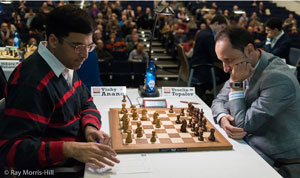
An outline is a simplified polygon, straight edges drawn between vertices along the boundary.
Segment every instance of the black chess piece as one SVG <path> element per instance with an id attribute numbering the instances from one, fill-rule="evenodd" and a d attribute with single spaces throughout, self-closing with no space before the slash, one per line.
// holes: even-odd
<path id="1" fill-rule="evenodd" d="M 210 135 L 208 139 L 211 141 L 215 141 L 215 136 L 214 135 L 215 129 L 212 128 L 210 131 Z"/>
<path id="2" fill-rule="evenodd" d="M 190 117 L 188 127 L 191 128 L 192 126 L 192 119 Z"/>
<path id="3" fill-rule="evenodd" d="M 197 136 L 199 136 L 199 129 L 198 125 L 195 129 L 194 135 Z"/>
<path id="4" fill-rule="evenodd" d="M 197 124 L 193 123 L 192 124 L 191 132 L 192 130 L 194 133 L 195 129 L 195 125 Z"/>
<path id="5" fill-rule="evenodd" d="M 204 141 L 203 132 L 203 131 L 204 130 L 200 129 L 198 140 L 200 141 Z"/>
<path id="6" fill-rule="evenodd" d="M 169 113 L 173 113 L 174 112 L 173 109 L 173 105 L 170 105 L 170 108 Z"/>
<path id="7" fill-rule="evenodd" d="M 187 125 L 187 121 L 184 119 L 182 122 L 182 123 L 180 131 L 182 132 L 186 132 L 187 130 L 186 129 Z"/>
<path id="8" fill-rule="evenodd" d="M 180 119 L 180 115 L 177 115 L 177 119 L 176 122 L 175 120 L 176 124 L 180 124 L 181 123 Z"/>
<path id="9" fill-rule="evenodd" d="M 184 116 L 185 115 L 184 112 L 184 108 L 182 108 L 181 111 L 180 116 Z"/>

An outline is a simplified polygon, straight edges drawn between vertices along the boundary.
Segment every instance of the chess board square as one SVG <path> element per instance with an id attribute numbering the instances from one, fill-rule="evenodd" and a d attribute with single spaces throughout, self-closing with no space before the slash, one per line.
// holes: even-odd
<path id="1" fill-rule="evenodd" d="M 169 138 L 162 138 L 158 139 L 160 143 L 164 144 L 168 144 L 172 143 L 171 139 Z"/>
<path id="2" fill-rule="evenodd" d="M 136 140 L 134 139 L 133 138 L 131 143 L 126 143 L 126 139 L 127 138 L 123 139 L 123 144 L 127 145 L 128 144 L 136 144 Z"/>
<path id="3" fill-rule="evenodd" d="M 170 113 L 169 112 L 168 117 L 175 117 L 176 118 L 177 117 L 175 113 Z"/>
<path id="4" fill-rule="evenodd" d="M 137 144 L 148 144 L 148 143 L 147 139 L 137 139 L 135 140 Z"/>
<path id="5" fill-rule="evenodd" d="M 159 115 L 164 114 L 165 114 L 165 111 L 155 111 L 159 113 Z"/>
<path id="6" fill-rule="evenodd" d="M 141 121 L 141 123 L 143 126 L 148 125 L 153 125 L 151 121 Z"/>
<path id="7" fill-rule="evenodd" d="M 156 139 L 156 142 L 151 142 L 151 138 L 150 138 L 146 140 L 149 142 L 147 143 L 152 144 L 157 144 L 161 143 L 159 139 Z"/>
<path id="8" fill-rule="evenodd" d="M 166 129 L 166 132 L 169 133 L 178 133 L 176 129 Z"/>
<path id="9" fill-rule="evenodd" d="M 145 134 L 144 133 L 142 137 L 137 137 L 137 134 L 135 132 L 133 135 L 133 138 L 140 139 L 146 139 L 147 138 Z"/>
<path id="10" fill-rule="evenodd" d="M 169 138 L 168 134 L 164 133 L 160 133 L 156 134 L 157 136 L 157 138 Z"/>
<path id="11" fill-rule="evenodd" d="M 167 129 L 173 129 L 176 128 L 172 125 L 164 125 L 164 128 Z"/>
<path id="12" fill-rule="evenodd" d="M 172 138 L 180 138 L 180 137 L 179 133 L 168 133 L 169 137 Z"/>
<path id="13" fill-rule="evenodd" d="M 195 143 L 195 140 L 192 138 L 183 138 L 181 139 L 185 142 L 183 143 Z"/>
<path id="14" fill-rule="evenodd" d="M 209 137 L 210 133 L 211 132 L 204 132 L 203 135 L 203 137 Z"/>
<path id="15" fill-rule="evenodd" d="M 162 121 L 160 122 L 164 125 L 172 125 L 172 122 L 170 121 Z"/>
<path id="16" fill-rule="evenodd" d="M 169 120 L 172 121 L 176 121 L 177 119 L 177 117 L 169 117 Z"/>
<path id="17" fill-rule="evenodd" d="M 137 125 L 133 125 L 132 124 L 131 129 L 135 131 L 135 130 L 137 127 Z"/>
<path id="18" fill-rule="evenodd" d="M 181 128 L 181 124 L 176 124 L 173 126 L 177 129 L 180 129 Z M 180 131 L 179 130 L 179 132 L 180 132 Z"/>
<path id="19" fill-rule="evenodd" d="M 167 117 L 160 117 L 158 118 L 162 121 L 169 121 L 169 118 Z"/>
<path id="20" fill-rule="evenodd" d="M 152 134 L 152 130 L 150 129 L 144 129 L 144 133 L 147 134 Z"/>
<path id="21" fill-rule="evenodd" d="M 179 135 L 183 138 L 191 138 L 192 137 L 190 133 L 179 133 Z"/>
<path id="22" fill-rule="evenodd" d="M 198 140 L 198 137 L 193 137 L 194 141 L 198 143 L 202 142 L 202 143 L 206 142 L 206 138 L 204 138 L 204 141 L 202 141 Z"/>
<path id="23" fill-rule="evenodd" d="M 173 144 L 174 143 L 183 143 L 185 142 L 181 139 L 183 138 L 170 138 Z"/>
<path id="24" fill-rule="evenodd" d="M 167 133 L 165 129 L 159 128 L 160 129 L 156 128 L 155 130 L 156 134 L 161 133 Z"/>
<path id="25" fill-rule="evenodd" d="M 131 121 L 131 125 L 137 125 L 137 122 L 139 121 Z"/>
<path id="26" fill-rule="evenodd" d="M 152 136 L 152 131 L 151 134 L 145 134 L 146 138 L 151 138 Z"/>
<path id="27" fill-rule="evenodd" d="M 142 126 L 144 130 L 154 129 L 153 125 L 142 125 Z M 153 132 L 151 130 L 149 131 Z"/>
<path id="28" fill-rule="evenodd" d="M 166 114 L 159 114 L 159 117 L 170 117 Z"/>
<path id="29" fill-rule="evenodd" d="M 153 110 L 148 110 L 148 112 L 146 113 L 153 115 L 155 111 Z"/>

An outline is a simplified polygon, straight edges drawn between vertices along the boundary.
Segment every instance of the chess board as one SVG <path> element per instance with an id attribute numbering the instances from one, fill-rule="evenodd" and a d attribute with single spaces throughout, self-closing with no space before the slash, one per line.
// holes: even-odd
<path id="1" fill-rule="evenodd" d="M 138 120 L 133 120 L 131 110 L 130 108 L 127 108 L 130 121 L 129 127 L 132 131 L 132 143 L 126 143 L 126 139 L 127 133 L 123 133 L 122 127 L 122 123 L 121 119 L 124 114 L 120 114 L 121 108 L 111 108 L 109 113 L 111 137 L 112 137 L 112 145 L 117 153 L 127 153 L 150 152 L 163 152 L 186 151 L 216 150 L 231 150 L 232 146 L 214 126 L 208 120 L 206 125 L 208 131 L 203 133 L 204 141 L 199 141 L 197 136 L 191 131 L 191 128 L 187 127 L 187 132 L 183 133 L 180 130 L 181 124 L 176 124 L 177 117 L 181 112 L 181 108 L 174 108 L 174 113 L 169 113 L 169 108 L 147 108 L 147 121 L 141 121 L 140 119 L 141 117 L 142 109 L 140 108 L 137 109 L 138 116 Z M 156 128 L 154 123 L 152 124 L 154 111 L 159 113 L 159 117 L 158 117 L 161 121 L 161 128 Z M 143 136 L 139 138 L 135 132 L 137 125 L 137 121 L 140 121 L 142 126 L 143 130 Z M 208 138 L 210 134 L 209 130 L 212 128 L 216 129 L 215 130 L 215 141 L 210 141 Z M 154 129 L 156 132 L 156 142 L 152 143 L 150 140 L 152 136 L 152 132 Z M 181 116 L 181 120 L 185 119 L 188 121 L 191 116 L 188 116 L 187 110 L 185 107 L 185 116 Z M 204 116 L 205 119 L 205 113 Z"/>

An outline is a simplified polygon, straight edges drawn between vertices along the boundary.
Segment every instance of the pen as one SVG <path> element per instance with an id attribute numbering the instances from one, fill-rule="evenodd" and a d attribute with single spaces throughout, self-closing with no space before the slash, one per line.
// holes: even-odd
<path id="1" fill-rule="evenodd" d="M 199 104 L 201 103 L 194 102 L 182 101 L 179 102 L 184 103 L 188 103 L 195 104 Z"/>

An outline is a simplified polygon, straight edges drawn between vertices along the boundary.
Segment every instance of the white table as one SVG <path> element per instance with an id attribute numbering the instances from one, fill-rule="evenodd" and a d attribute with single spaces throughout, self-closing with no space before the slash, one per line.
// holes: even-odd
<path id="1" fill-rule="evenodd" d="M 86 169 L 85 171 L 84 178 L 100 178 L 98 177 L 113 178 L 117 177 L 126 178 L 185 178 L 196 177 L 213 178 L 260 178 L 272 178 L 281 177 L 278 173 L 261 158 L 251 147 L 241 140 L 238 141 L 230 138 L 225 134 L 224 130 L 219 127 L 219 125 L 214 125 L 229 141 L 233 146 L 233 150 L 211 151 L 178 152 L 168 153 L 147 153 L 146 155 L 152 168 L 152 171 L 147 173 L 125 174 L 119 173 L 110 173 L 108 172 L 100 174 L 92 173 Z M 102 123 L 103 121 L 102 129 L 108 133 L 109 133 L 109 120 L 108 116 L 109 112 L 109 108 L 121 108 L 121 97 L 94 97 L 94 101 L 102 116 Z M 180 103 L 181 100 L 201 103 L 200 104 L 203 109 L 206 117 L 214 124 L 210 108 L 198 97 L 195 97 L 167 98 L 166 97 L 168 105 L 172 104 L 176 107 L 187 107 L 188 104 Z M 143 99 L 139 98 L 137 89 L 127 89 L 127 93 L 133 104 L 140 104 Z M 117 154 L 122 164 L 122 160 L 131 155 L 134 156 L 141 154 Z M 127 106 L 131 105 L 127 99 Z"/>

